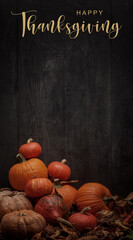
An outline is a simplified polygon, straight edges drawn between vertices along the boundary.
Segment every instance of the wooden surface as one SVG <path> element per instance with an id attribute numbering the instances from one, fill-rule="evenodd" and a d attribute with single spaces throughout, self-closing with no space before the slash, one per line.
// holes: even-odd
<path id="1" fill-rule="evenodd" d="M 29 0 L 25 1 L 19 0 L 11 0 L 10 3 L 6 0 L 2 0 L 0 4 L 2 6 L 1 21 L 0 50 L 1 63 L 0 68 L 1 73 L 0 88 L 0 153 L 1 157 L 0 164 L 0 181 L 1 187 L 9 185 L 8 180 L 8 172 L 10 167 L 17 162 L 15 156 L 19 146 L 25 142 L 31 136 L 42 145 L 43 153 L 40 157 L 47 165 L 52 161 L 66 158 L 72 170 L 72 174 L 71 178 L 80 180 L 77 187 L 89 181 L 99 182 L 109 187 L 113 194 L 119 194 L 125 197 L 133 188 L 133 138 L 133 111 L 132 76 L 133 72 L 132 61 L 132 48 L 133 37 L 131 33 L 133 25 L 132 16 L 132 0 L 125 1 L 119 0 L 100 1 L 96 0 L 86 1 L 77 0 L 55 1 Z M 111 19 L 113 22 L 118 21 L 124 26 L 116 39 L 111 40 L 103 33 L 89 35 L 86 33 L 81 35 L 73 41 L 63 34 L 57 34 L 53 35 L 46 33 L 39 33 L 34 36 L 27 32 L 25 38 L 21 38 L 21 19 L 10 15 L 10 11 L 19 12 L 30 9 L 36 9 L 41 19 L 53 19 L 63 13 L 71 20 L 75 20 L 75 9 L 104 9 L 104 14 L 102 20 Z"/>

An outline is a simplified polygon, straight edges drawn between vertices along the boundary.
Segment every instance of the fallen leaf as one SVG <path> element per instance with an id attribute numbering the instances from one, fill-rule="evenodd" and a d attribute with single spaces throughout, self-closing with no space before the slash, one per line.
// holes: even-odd
<path id="1" fill-rule="evenodd" d="M 49 235 L 50 235 L 54 234 L 55 230 L 55 228 L 51 225 L 48 224 L 46 228 L 45 227 L 45 232 Z"/>
<path id="2" fill-rule="evenodd" d="M 91 236 L 88 235 L 86 236 L 84 236 L 77 239 L 80 240 L 98 240 L 99 238 L 98 237 L 94 235 L 89 235 Z"/>
<path id="3" fill-rule="evenodd" d="M 50 239 L 54 239 L 60 236 L 61 232 L 61 229 L 57 228 L 59 229 L 56 229 L 55 233 L 50 236 Z"/>
<path id="4" fill-rule="evenodd" d="M 122 224 L 123 223 L 119 220 L 117 220 L 116 219 L 115 224 L 118 225 L 124 229 L 128 230 L 129 228 Z"/>
<path id="5" fill-rule="evenodd" d="M 133 192 L 131 192 L 125 199 L 126 201 L 130 201 L 133 200 Z"/>
<path id="6" fill-rule="evenodd" d="M 44 236 L 43 238 L 44 233 L 42 232 L 35 234 L 32 238 L 31 240 L 46 240 Z"/>
<path id="7" fill-rule="evenodd" d="M 76 233 L 74 229 L 72 228 L 67 226 L 60 222 L 61 223 L 59 223 L 61 227 L 64 232 L 69 234 L 70 235 L 75 235 Z"/>

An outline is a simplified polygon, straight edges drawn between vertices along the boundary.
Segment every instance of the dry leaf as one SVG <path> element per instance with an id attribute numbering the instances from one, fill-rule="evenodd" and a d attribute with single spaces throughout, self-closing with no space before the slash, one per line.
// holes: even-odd
<path id="1" fill-rule="evenodd" d="M 35 234 L 32 238 L 31 240 L 45 240 L 45 237 L 43 237 L 44 235 L 44 233 L 42 232 Z"/>
<path id="2" fill-rule="evenodd" d="M 74 229 L 63 224 L 64 223 L 59 223 L 61 227 L 64 232 L 69 234 L 70 235 L 75 235 L 76 233 Z"/>
<path id="3" fill-rule="evenodd" d="M 80 238 L 77 239 L 80 240 L 98 240 L 99 238 L 98 237 L 94 235 L 89 235 L 91 236 L 88 235 L 86 236 L 84 236 Z"/>
<path id="4" fill-rule="evenodd" d="M 50 236 L 51 239 L 54 239 L 60 236 L 61 233 L 61 229 L 57 228 L 59 229 L 56 229 L 55 233 Z"/>
<path id="5" fill-rule="evenodd" d="M 125 199 L 126 201 L 130 201 L 133 200 L 133 192 L 131 192 Z"/>
<path id="6" fill-rule="evenodd" d="M 49 235 L 50 235 L 54 234 L 55 230 L 55 228 L 51 225 L 48 224 L 46 228 L 45 227 L 45 232 Z"/>

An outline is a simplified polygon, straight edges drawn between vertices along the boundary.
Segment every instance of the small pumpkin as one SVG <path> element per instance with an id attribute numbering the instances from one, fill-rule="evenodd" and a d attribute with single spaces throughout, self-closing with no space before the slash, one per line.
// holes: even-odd
<path id="1" fill-rule="evenodd" d="M 34 178 L 30 180 L 26 183 L 25 190 L 26 195 L 30 197 L 35 197 L 35 198 L 44 196 L 45 195 L 51 194 L 53 190 L 53 184 L 49 179 L 45 178 Z"/>
<path id="2" fill-rule="evenodd" d="M 76 188 L 75 188 L 72 186 L 68 184 L 63 185 L 63 186 L 61 185 L 59 180 L 57 178 L 55 181 L 54 190 L 53 188 L 53 193 L 57 193 L 62 196 L 63 199 L 65 204 L 69 210 L 72 206 L 72 205 L 75 201 L 77 192 Z"/>
<path id="3" fill-rule="evenodd" d="M 32 236 L 42 231 L 45 231 L 46 223 L 45 219 L 39 214 L 31 210 L 20 210 L 22 211 L 17 211 L 10 213 L 6 214 L 2 219 L 1 224 L 1 231 L 3 235 L 10 239 L 18 240 L 27 239 L 31 239 Z"/>
<path id="4" fill-rule="evenodd" d="M 35 143 L 31 137 L 30 139 L 28 139 L 26 144 L 21 145 L 18 151 L 20 153 L 27 159 L 34 158 L 38 157 L 41 153 L 42 151 L 42 147 L 41 149 L 40 143 L 39 145 L 36 141 Z"/>
<path id="5" fill-rule="evenodd" d="M 0 201 L 0 221 L 2 217 L 6 214 L 10 212 L 11 212 L 24 209 L 31 210 L 33 209 L 33 207 L 30 201 L 26 196 L 24 192 L 11 191 L 13 192 L 9 193 L 1 198 Z"/>
<path id="6" fill-rule="evenodd" d="M 40 159 L 36 158 L 32 158 L 28 160 L 26 160 L 22 154 L 18 154 L 17 157 L 20 161 L 20 163 L 18 163 L 12 166 L 9 171 L 9 181 L 11 185 L 14 189 L 23 191 L 25 190 L 25 186 L 28 181 L 33 178 L 34 175 L 36 175 L 41 178 L 48 178 L 48 172 L 46 167 L 44 163 Z"/>
<path id="7" fill-rule="evenodd" d="M 80 187 L 77 192 L 76 199 L 76 204 L 79 211 L 80 211 L 84 208 L 88 206 L 92 207 L 90 212 L 94 214 L 102 210 L 105 210 L 109 208 L 104 204 L 103 198 L 104 200 L 104 197 L 110 197 L 111 195 L 111 194 L 108 188 L 107 188 L 103 185 L 99 183 L 95 183 L 91 182 L 92 183 L 87 183 Z"/>
<path id="8" fill-rule="evenodd" d="M 89 209 L 91 208 L 87 207 L 85 208 L 81 211 L 82 212 L 72 214 L 69 218 L 69 222 L 74 225 L 74 227 L 80 231 L 82 231 L 88 228 L 90 228 L 92 231 L 97 225 L 97 220 L 95 216 L 90 213 L 88 213 L 88 209 Z M 87 210 L 87 214 L 86 212 Z"/>
<path id="9" fill-rule="evenodd" d="M 39 199 L 39 200 L 35 206 L 34 211 L 41 214 L 46 220 L 49 223 L 54 224 L 56 223 L 58 218 L 61 218 L 66 216 L 68 212 L 68 210 L 62 198 L 58 196 L 54 195 L 48 195 Z"/>
<path id="10" fill-rule="evenodd" d="M 60 162 L 56 161 L 52 162 L 48 165 L 48 173 L 52 180 L 56 179 L 63 180 L 68 180 L 71 174 L 71 171 L 69 167 L 65 164 L 66 162 L 66 160 L 64 159 Z"/>

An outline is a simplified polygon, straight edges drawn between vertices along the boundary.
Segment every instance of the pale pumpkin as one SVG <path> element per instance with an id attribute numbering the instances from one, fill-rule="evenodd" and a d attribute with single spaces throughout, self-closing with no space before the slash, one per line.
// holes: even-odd
<path id="1" fill-rule="evenodd" d="M 4 236 L 10 239 L 18 240 L 29 239 L 35 234 L 36 234 L 42 231 L 45 231 L 46 223 L 45 219 L 39 214 L 31 210 L 20 210 L 22 211 L 17 211 L 10 213 L 6 214 L 2 219 L 1 224 L 1 231 Z"/>
<path id="2" fill-rule="evenodd" d="M 26 196 L 24 192 L 21 192 L 13 191 L 11 192 L 6 195 L 2 197 L 1 196 L 0 203 L 0 221 L 1 219 L 5 214 L 15 211 L 24 209 L 31 210 L 33 209 L 32 203 L 30 201 Z"/>

